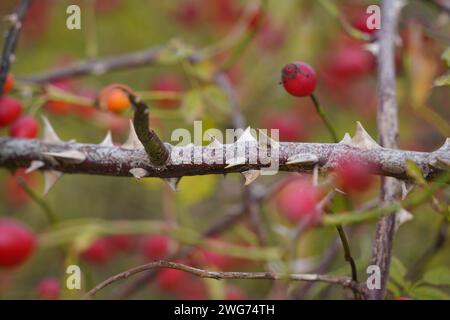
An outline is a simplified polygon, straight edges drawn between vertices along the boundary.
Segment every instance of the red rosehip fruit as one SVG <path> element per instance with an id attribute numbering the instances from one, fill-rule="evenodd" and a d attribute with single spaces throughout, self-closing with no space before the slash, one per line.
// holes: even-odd
<path id="1" fill-rule="evenodd" d="M 130 107 L 131 104 L 127 95 L 124 91 L 118 88 L 115 88 L 110 90 L 107 94 L 106 101 L 106 106 L 107 110 L 108 110 L 115 113 L 119 113 L 125 110 Z"/>
<path id="2" fill-rule="evenodd" d="M 343 157 L 338 160 L 338 163 L 336 169 L 336 184 L 339 188 L 348 193 L 358 193 L 363 192 L 369 189 L 373 181 L 373 177 L 370 173 L 371 169 L 370 165 L 354 157 Z"/>
<path id="3" fill-rule="evenodd" d="M 10 136 L 16 138 L 32 139 L 36 137 L 38 133 L 38 124 L 36 120 L 32 117 L 30 116 L 24 116 L 15 121 L 10 128 Z"/>
<path id="4" fill-rule="evenodd" d="M 307 64 L 302 62 L 294 62 L 286 65 L 282 70 L 282 83 L 284 87 L 287 92 L 294 96 L 301 97 L 308 96 L 312 94 L 315 88 L 317 83 L 317 79 L 316 74 L 313 68 Z"/>
<path id="5" fill-rule="evenodd" d="M 173 74 L 169 74 L 158 77 L 154 80 L 151 86 L 151 90 L 164 93 L 172 93 L 177 94 L 181 92 L 184 88 L 182 80 L 177 76 Z M 168 109 L 176 108 L 180 106 L 180 100 L 176 98 L 169 97 L 161 99 L 158 99 L 157 102 L 161 107 L 170 108 Z"/>
<path id="6" fill-rule="evenodd" d="M 9 93 L 12 89 L 14 85 L 14 79 L 12 74 L 8 73 L 6 77 L 4 82 L 2 94 L 5 95 Z"/>
<path id="7" fill-rule="evenodd" d="M 114 254 L 114 251 L 108 238 L 104 237 L 105 238 L 98 238 L 93 242 L 82 252 L 81 251 L 80 257 L 84 260 L 90 263 L 98 265 L 104 265 L 108 263 L 112 258 Z"/>
<path id="8" fill-rule="evenodd" d="M 169 237 L 161 235 L 155 235 L 151 236 L 147 236 L 142 239 L 141 248 L 141 253 L 147 258 L 151 260 L 156 260 L 166 258 L 172 252 L 173 246 L 172 240 Z"/>
<path id="9" fill-rule="evenodd" d="M 1 218 L 0 221 L 0 267 L 14 267 L 23 264 L 32 254 L 36 246 L 36 237 L 26 226 L 19 222 L 11 219 Z"/>
<path id="10" fill-rule="evenodd" d="M 37 287 L 37 295 L 39 299 L 46 300 L 55 300 L 59 299 L 60 295 L 60 286 L 59 281 L 57 278 L 51 277 L 50 277 L 42 279 L 38 284 Z"/>
<path id="11" fill-rule="evenodd" d="M 296 223 L 304 221 L 310 226 L 314 225 L 320 219 L 320 213 L 316 208 L 321 198 L 322 193 L 319 187 L 315 186 L 309 181 L 305 179 L 298 179 L 291 182 L 281 190 L 277 198 L 277 202 L 278 208 L 281 214 L 292 222 Z"/>
<path id="12" fill-rule="evenodd" d="M 12 123 L 17 119 L 18 119 L 22 111 L 22 106 L 21 102 L 13 98 L 5 96 L 4 96 L 0 98 L 0 128 L 6 126 L 10 125 Z"/>

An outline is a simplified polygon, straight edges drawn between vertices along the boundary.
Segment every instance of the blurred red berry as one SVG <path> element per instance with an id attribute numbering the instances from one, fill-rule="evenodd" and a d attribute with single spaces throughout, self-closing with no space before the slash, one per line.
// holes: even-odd
<path id="1" fill-rule="evenodd" d="M 336 183 L 339 188 L 346 192 L 351 193 L 356 193 L 363 192 L 369 189 L 373 181 L 373 176 L 370 174 L 371 168 L 368 164 L 354 157 L 343 157 L 338 160 L 338 163 L 336 169 Z"/>
<path id="2" fill-rule="evenodd" d="M 38 1 L 32 1 L 28 9 L 23 21 L 23 26 L 22 30 L 26 39 L 29 40 L 36 40 L 44 35 L 48 28 L 49 24 L 51 20 L 50 13 L 51 15 L 51 4 L 52 0 L 40 0 Z"/>
<path id="3" fill-rule="evenodd" d="M 315 72 L 313 68 L 307 64 L 302 62 L 294 62 L 286 65 L 282 70 L 282 83 L 284 87 L 287 92 L 294 96 L 301 97 L 308 96 L 312 94 L 316 86 L 317 81 Z"/>
<path id="4" fill-rule="evenodd" d="M 141 245 L 141 251 L 144 256 L 149 259 L 154 260 L 162 259 L 167 257 L 171 253 L 173 244 L 171 239 L 169 237 L 161 235 L 154 235 L 152 236 L 147 236 L 143 237 Z"/>
<path id="5" fill-rule="evenodd" d="M 180 24 L 189 28 L 193 28 L 197 27 L 200 23 L 201 17 L 201 9 L 199 1 L 192 0 L 188 0 L 177 4 L 176 8 L 173 14 L 174 17 Z"/>
<path id="6" fill-rule="evenodd" d="M 220 270 L 225 270 L 229 267 L 232 262 L 232 258 L 231 260 L 230 257 L 217 253 L 203 249 L 199 251 L 200 255 L 200 258 L 203 264 L 209 267 L 214 267 Z"/>
<path id="7" fill-rule="evenodd" d="M 268 130 L 273 129 L 279 129 L 279 140 L 291 142 L 292 141 L 297 141 L 305 136 L 306 132 L 303 121 L 295 115 L 290 113 L 284 114 L 270 114 L 264 117 L 263 122 L 263 127 Z"/>
<path id="8" fill-rule="evenodd" d="M 227 26 L 233 23 L 238 17 L 240 12 L 236 5 L 235 0 L 218 0 L 212 1 L 208 0 L 204 0 L 205 4 L 204 5 L 208 13 L 210 20 L 219 26 Z"/>
<path id="9" fill-rule="evenodd" d="M 107 237 L 98 238 L 93 242 L 82 252 L 81 251 L 80 257 L 86 261 L 93 264 L 102 265 L 107 264 L 112 258 L 114 254 L 113 248 Z"/>
<path id="10" fill-rule="evenodd" d="M 38 284 L 37 289 L 37 295 L 39 299 L 46 300 L 55 300 L 59 299 L 60 295 L 60 286 L 59 281 L 57 278 L 51 277 L 50 277 L 42 279 Z"/>
<path id="11" fill-rule="evenodd" d="M 36 137 L 38 133 L 38 124 L 36 120 L 31 116 L 25 116 L 20 118 L 13 123 L 10 128 L 10 136 L 16 138 L 32 139 Z"/>
<path id="12" fill-rule="evenodd" d="M 34 234 L 24 225 L 18 221 L 6 218 L 0 218 L 0 267 L 14 267 L 23 264 L 31 255 L 35 249 L 37 240 Z"/>
<path id="13" fill-rule="evenodd" d="M 180 299 L 185 300 L 202 300 L 207 299 L 207 291 L 201 279 L 195 277 L 189 274 L 183 286 L 179 288 L 177 292 L 174 292 Z"/>
<path id="14" fill-rule="evenodd" d="M 28 195 L 23 188 L 19 185 L 19 179 L 23 179 L 24 182 L 30 187 L 34 187 L 37 181 L 35 173 L 26 174 L 24 169 L 18 169 L 14 174 L 9 176 L 6 178 L 4 188 L 5 188 L 4 193 L 7 202 L 10 206 L 14 208 L 18 208 L 28 203 L 30 199 Z"/>
<path id="15" fill-rule="evenodd" d="M 9 125 L 19 118 L 20 115 L 22 111 L 22 106 L 21 102 L 13 98 L 5 96 L 1 97 L 0 98 L 0 128 Z"/>
<path id="16" fill-rule="evenodd" d="M 260 26 L 261 23 L 264 18 L 264 12 L 261 6 L 256 6 L 250 14 L 248 22 L 248 27 L 251 31 L 252 30 Z"/>
<path id="17" fill-rule="evenodd" d="M 359 44 L 347 44 L 349 45 L 342 46 L 333 51 L 329 55 L 326 62 L 324 62 L 325 68 L 324 72 L 326 76 L 330 76 L 340 83 L 360 77 L 369 74 L 373 69 L 375 65 L 375 61 L 373 55 Z"/>
<path id="18" fill-rule="evenodd" d="M 189 281 L 189 276 L 186 272 L 175 269 L 162 269 L 157 273 L 156 283 L 159 289 L 171 293 L 176 293 L 179 289 L 184 287 Z"/>
<path id="19" fill-rule="evenodd" d="M 46 110 L 55 114 L 62 115 L 69 114 L 72 110 L 72 104 L 65 101 L 57 100 L 53 100 L 49 99 L 45 104 Z M 68 92 L 73 90 L 73 84 L 71 80 L 67 79 L 57 80 L 50 84 L 58 89 L 65 91 L 69 91 Z M 57 65 L 64 65 L 68 64 L 64 62 Z M 61 59 L 70 59 L 68 58 L 62 57 Z"/>
<path id="20" fill-rule="evenodd" d="M 399 296 L 394 298 L 396 299 L 394 300 L 406 300 L 404 301 L 409 300 L 413 300 L 413 299 L 409 297 Z"/>
<path id="21" fill-rule="evenodd" d="M 118 251 L 128 251 L 132 249 L 134 247 L 135 243 L 135 237 L 131 235 L 127 235 L 125 234 L 123 235 L 115 235 L 108 237 L 108 239 L 112 248 Z"/>
<path id="22" fill-rule="evenodd" d="M 370 15 L 365 13 L 360 15 L 355 19 L 354 19 L 352 23 L 353 27 L 364 33 L 371 34 L 377 31 L 377 29 L 371 29 L 367 23 L 367 21 L 370 16 Z"/>
<path id="23" fill-rule="evenodd" d="M 95 119 L 100 126 L 107 130 L 109 130 L 114 134 L 123 134 L 127 132 L 129 128 L 129 120 L 126 118 L 118 114 L 103 112 L 97 112 L 96 115 Z"/>
<path id="24" fill-rule="evenodd" d="M 173 74 L 168 74 L 160 76 L 154 79 L 151 85 L 151 90 L 156 91 L 171 93 L 172 92 L 176 94 L 180 93 L 183 89 L 183 83 L 181 79 L 177 76 Z M 161 107 L 170 108 L 176 108 L 180 106 L 180 100 L 175 98 L 165 98 L 157 100 L 157 102 Z"/>
<path id="25" fill-rule="evenodd" d="M 266 20 L 260 28 L 259 32 L 258 30 L 257 42 L 260 47 L 268 51 L 275 51 L 281 48 L 285 40 L 285 35 L 284 31 L 281 26 L 279 26 L 268 20 Z"/>
<path id="26" fill-rule="evenodd" d="M 95 2 L 95 10 L 100 13 L 108 13 L 113 10 L 117 8 L 121 3 L 123 1 L 119 0 L 94 0 Z"/>
<path id="27" fill-rule="evenodd" d="M 5 79 L 5 82 L 4 82 L 2 94 L 5 95 L 9 93 L 12 89 L 14 85 L 14 79 L 12 74 L 10 73 L 8 73 Z"/>
<path id="28" fill-rule="evenodd" d="M 237 286 L 233 286 L 229 285 L 231 286 L 227 286 L 225 292 L 225 300 L 243 300 L 248 299 L 248 298 L 244 291 L 238 287 Z"/>
<path id="29" fill-rule="evenodd" d="M 303 178 L 291 182 L 281 190 L 277 198 L 277 203 L 280 213 L 289 220 L 296 223 L 302 221 L 306 221 L 309 225 L 313 225 L 320 219 L 320 212 L 317 211 L 316 207 L 321 198 L 322 193 L 320 189 L 309 181 Z"/>

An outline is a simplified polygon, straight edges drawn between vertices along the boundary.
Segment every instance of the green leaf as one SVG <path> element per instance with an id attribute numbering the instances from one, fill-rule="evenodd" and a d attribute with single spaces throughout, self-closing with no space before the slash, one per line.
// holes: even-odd
<path id="1" fill-rule="evenodd" d="M 450 86 L 450 73 L 446 73 L 448 74 L 443 75 L 436 79 L 435 78 L 434 85 L 435 87 L 446 86 Z"/>
<path id="2" fill-rule="evenodd" d="M 204 176 L 186 177 L 182 178 L 179 184 L 179 188 L 180 192 L 176 193 L 176 197 L 180 204 L 184 206 L 190 206 L 195 204 L 206 199 L 211 196 L 215 192 L 217 180 L 217 176 L 213 175 L 202 175 Z"/>
<path id="3" fill-rule="evenodd" d="M 388 281 L 387 286 L 387 290 L 395 297 L 397 297 L 401 295 L 401 289 L 393 282 L 392 281 Z"/>
<path id="4" fill-rule="evenodd" d="M 450 299 L 450 295 L 449 295 L 443 291 L 440 290 L 432 287 L 426 286 L 421 286 L 419 287 L 413 288 L 413 289 L 409 291 L 409 294 L 412 298 L 422 300 L 448 300 Z"/>
<path id="5" fill-rule="evenodd" d="M 416 184 L 422 185 L 426 185 L 426 181 L 420 168 L 415 162 L 407 158 L 406 163 L 406 171 L 408 176 L 414 180 Z"/>
<path id="6" fill-rule="evenodd" d="M 407 286 L 407 281 L 405 280 L 406 270 L 405 266 L 403 264 L 398 258 L 392 256 L 391 265 L 389 276 L 390 279 L 399 285 L 403 287 Z"/>
<path id="7" fill-rule="evenodd" d="M 422 281 L 433 285 L 443 285 L 450 286 L 450 268 L 442 267 L 437 267 L 437 268 L 427 271 L 423 277 Z"/>
<path id="8" fill-rule="evenodd" d="M 448 47 L 443 53 L 441 57 L 442 57 L 442 58 L 446 63 L 449 68 L 450 66 L 450 47 Z"/>
<path id="9" fill-rule="evenodd" d="M 229 114 L 231 110 L 228 100 L 227 96 L 225 94 L 221 89 L 216 86 L 210 85 L 211 86 L 206 86 L 203 91 L 203 93 L 206 99 L 214 106 L 221 111 L 225 112 L 225 113 Z"/>
<path id="10" fill-rule="evenodd" d="M 201 117 L 204 109 L 204 105 L 203 101 L 202 94 L 199 90 L 191 90 L 184 95 L 182 106 L 182 112 L 187 122 L 191 122 L 200 117 Z"/>

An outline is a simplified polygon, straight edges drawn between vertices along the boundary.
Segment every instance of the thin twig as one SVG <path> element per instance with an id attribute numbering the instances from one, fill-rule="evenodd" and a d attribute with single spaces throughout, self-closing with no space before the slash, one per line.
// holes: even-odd
<path id="1" fill-rule="evenodd" d="M 84 297 L 86 299 L 90 299 L 99 291 L 117 281 L 129 278 L 129 277 L 144 271 L 163 268 L 169 268 L 187 272 L 201 278 L 222 279 L 253 279 L 276 280 L 307 281 L 317 281 L 340 285 L 344 287 L 348 287 L 360 290 L 359 284 L 354 282 L 348 277 L 314 274 L 289 274 L 266 272 L 223 272 L 209 271 L 193 267 L 187 265 L 160 260 L 161 261 L 156 261 L 133 268 L 115 275 L 107 279 L 86 293 Z"/>
<path id="2" fill-rule="evenodd" d="M 247 215 L 247 211 L 242 210 L 236 213 L 227 215 L 223 217 L 219 220 L 213 224 L 202 233 L 202 238 L 207 238 L 215 236 L 227 230 Z M 133 295 L 137 291 L 145 284 L 154 278 L 156 274 L 155 270 L 150 270 L 141 277 L 133 281 L 128 284 L 120 291 L 114 297 L 120 299 L 125 299 Z M 184 246 L 177 252 L 168 258 L 171 260 L 175 260 L 182 259 L 188 256 L 195 248 L 191 246 Z"/>
<path id="3" fill-rule="evenodd" d="M 108 57 L 81 61 L 69 66 L 60 67 L 54 70 L 48 71 L 38 74 L 25 77 L 19 77 L 18 79 L 24 82 L 33 83 L 46 83 L 62 79 L 90 75 L 101 75 L 109 72 L 134 68 L 152 64 L 155 63 L 163 49 L 163 46 L 156 46 L 145 50 Z"/>
<path id="4" fill-rule="evenodd" d="M 12 24 L 7 34 L 3 49 L 2 58 L 0 68 L 0 88 L 3 88 L 6 77 L 9 71 L 10 65 L 15 59 L 15 51 L 20 33 L 22 26 L 22 21 L 25 16 L 31 2 L 31 0 L 22 0 L 19 5 L 15 13 L 12 14 L 8 17 Z"/>

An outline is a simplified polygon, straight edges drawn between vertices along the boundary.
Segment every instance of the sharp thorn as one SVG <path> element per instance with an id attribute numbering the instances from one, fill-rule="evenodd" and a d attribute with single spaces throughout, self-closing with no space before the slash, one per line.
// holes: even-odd
<path id="1" fill-rule="evenodd" d="M 148 171 L 142 168 L 132 168 L 134 169 L 130 169 L 129 171 L 135 178 L 139 180 L 140 179 L 148 175 Z"/>
<path id="2" fill-rule="evenodd" d="M 61 177 L 63 174 L 62 172 L 54 170 L 49 170 L 44 172 L 44 190 L 43 195 L 49 194 L 48 193 L 55 184 Z"/>
<path id="3" fill-rule="evenodd" d="M 33 160 L 30 164 L 30 166 L 26 169 L 25 173 L 28 174 L 44 166 L 46 164 L 42 161 L 38 160 Z"/>
<path id="4" fill-rule="evenodd" d="M 243 185 L 247 186 L 249 185 L 258 178 L 261 174 L 260 170 L 250 170 L 242 172 L 242 176 L 243 175 L 245 179 L 245 184 Z"/>

